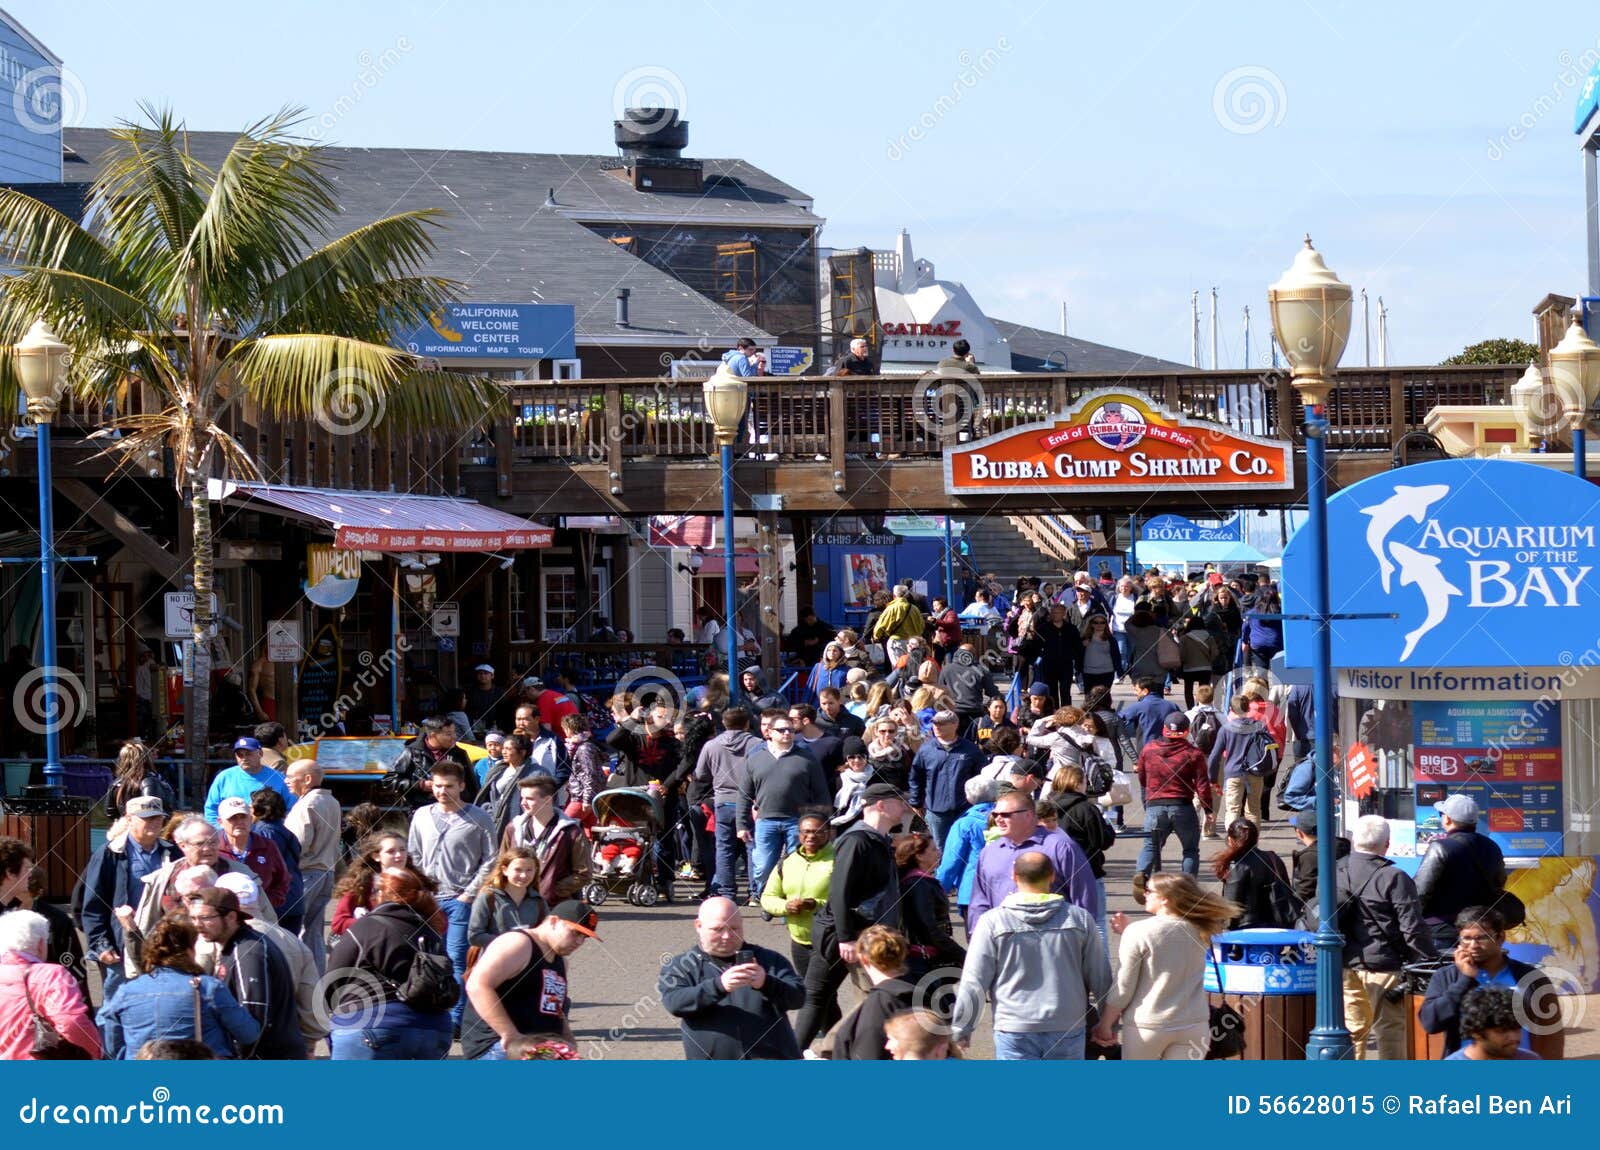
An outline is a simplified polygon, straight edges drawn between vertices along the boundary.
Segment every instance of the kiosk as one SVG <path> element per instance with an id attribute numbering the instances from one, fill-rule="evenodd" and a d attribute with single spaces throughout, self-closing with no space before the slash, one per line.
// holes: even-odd
<path id="1" fill-rule="evenodd" d="M 1455 793 L 1470 794 L 1483 813 L 1478 829 L 1502 846 L 1510 875 L 1507 887 L 1526 903 L 1528 922 L 1509 936 L 1522 958 L 1542 964 L 1561 991 L 1600 992 L 1600 839 L 1593 816 L 1600 795 L 1600 489 L 1563 472 L 1517 461 L 1461 459 L 1418 464 L 1369 478 L 1334 495 L 1328 507 L 1333 666 L 1337 672 L 1337 760 L 1345 764 L 1341 814 L 1346 825 L 1362 814 L 1380 814 L 1392 823 L 1391 858 L 1413 873 L 1432 838 L 1441 833 L 1434 804 Z M 1284 610 L 1289 617 L 1309 613 L 1310 541 L 1302 531 L 1291 540 L 1284 557 Z M 1285 622 L 1286 666 L 1303 667 L 1315 647 L 1311 621 L 1291 618 Z M 1394 618 L 1336 618 L 1388 611 Z"/>

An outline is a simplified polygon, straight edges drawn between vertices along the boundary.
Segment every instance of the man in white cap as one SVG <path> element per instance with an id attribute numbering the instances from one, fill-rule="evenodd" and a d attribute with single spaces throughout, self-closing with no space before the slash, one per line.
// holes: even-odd
<path id="1" fill-rule="evenodd" d="M 311 951 L 303 941 L 290 931 L 260 918 L 260 885 L 248 875 L 229 873 L 217 877 L 215 887 L 234 892 L 242 914 L 249 918 L 251 928 L 278 948 L 290 968 L 294 983 L 301 1035 L 305 1040 L 308 1052 L 314 1051 L 316 1043 L 328 1034 L 327 1013 L 318 1003 L 318 982 L 320 974 Z M 213 972 L 222 949 L 219 944 L 200 938 L 196 944 L 196 958 L 204 970 Z"/>
<path id="2" fill-rule="evenodd" d="M 1486 836 L 1476 832 L 1480 814 L 1476 800 L 1459 792 L 1434 805 L 1445 833 L 1431 842 L 1416 874 L 1416 887 L 1423 913 L 1441 947 L 1455 944 L 1457 916 L 1466 908 L 1484 906 L 1497 909 L 1506 884 L 1506 868 L 1501 848 Z"/>
<path id="3" fill-rule="evenodd" d="M 473 668 L 476 682 L 466 690 L 466 713 L 475 728 L 482 729 L 498 725 L 507 700 L 507 693 L 495 685 L 495 668 L 490 663 L 480 663 Z"/>
<path id="4" fill-rule="evenodd" d="M 87 952 L 101 967 L 104 1001 L 124 982 L 123 959 L 125 949 L 124 930 L 116 912 L 123 907 L 131 914 L 143 890 L 143 880 L 182 854 L 176 845 L 160 837 L 167 813 L 159 797 L 141 796 L 127 801 L 125 828 L 91 856 L 83 875 L 84 900 L 81 916 Z"/>
<path id="5" fill-rule="evenodd" d="M 250 803 L 243 798 L 232 797 L 222 800 L 218 808 L 218 818 L 223 830 L 218 847 L 221 855 L 249 868 L 260 880 L 268 901 L 277 912 L 281 909 L 288 895 L 290 880 L 288 867 L 276 845 L 264 835 L 253 830 L 254 818 Z"/>

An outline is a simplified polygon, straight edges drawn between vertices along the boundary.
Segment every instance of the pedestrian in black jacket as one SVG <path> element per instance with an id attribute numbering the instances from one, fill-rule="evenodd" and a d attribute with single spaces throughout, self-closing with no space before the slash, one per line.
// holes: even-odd
<path id="1" fill-rule="evenodd" d="M 1476 802 L 1465 794 L 1455 794 L 1434 805 L 1446 833 L 1430 844 L 1417 871 L 1416 884 L 1424 914 L 1442 945 L 1454 941 L 1455 919 L 1465 908 L 1480 906 L 1497 907 L 1507 879 L 1502 851 L 1490 838 L 1476 832 L 1480 814 Z"/>
<path id="2" fill-rule="evenodd" d="M 695 922 L 698 946 L 667 961 L 658 979 L 658 993 L 667 1012 L 680 1019 L 685 1058 L 692 1060 L 792 1060 L 802 1057 L 786 1012 L 799 1007 L 805 998 L 804 985 L 787 958 L 775 951 L 746 943 L 738 907 L 730 898 L 718 897 L 702 902 Z"/>
<path id="3" fill-rule="evenodd" d="M 901 930 L 910 948 L 906 964 L 906 975 L 915 984 L 932 972 L 944 968 L 949 976 L 945 981 L 958 983 L 960 969 L 965 960 L 965 950 L 953 939 L 948 896 L 935 876 L 941 856 L 940 847 L 928 833 L 912 832 L 897 836 L 894 841 L 896 863 L 899 873 L 901 900 L 900 908 Z"/>
<path id="4" fill-rule="evenodd" d="M 1083 768 L 1076 763 L 1068 763 L 1058 767 L 1051 779 L 1049 798 L 1055 805 L 1059 829 L 1068 835 L 1082 850 L 1097 881 L 1103 882 L 1105 875 L 1105 851 L 1115 844 L 1116 836 L 1097 803 L 1086 795 Z"/>
<path id="5" fill-rule="evenodd" d="M 814 956 L 805 978 L 805 1004 L 796 1022 L 796 1035 L 802 1050 L 838 1018 L 837 993 L 856 957 L 856 939 L 871 925 L 898 926 L 900 905 L 899 879 L 890 832 L 908 819 L 911 811 L 900 789 L 876 781 L 865 788 L 860 819 L 837 839 L 828 900 L 815 912 L 812 929 Z"/>
<path id="6" fill-rule="evenodd" d="M 1050 607 L 1046 617 L 1035 622 L 1035 635 L 1040 645 L 1035 680 L 1044 682 L 1050 689 L 1059 707 L 1070 703 L 1072 685 L 1082 667 L 1084 652 L 1081 631 L 1068 620 L 1066 607 L 1056 603 Z"/>
<path id="7" fill-rule="evenodd" d="M 1524 1032 L 1521 1045 L 1546 1060 L 1563 1058 L 1562 1010 L 1554 986 L 1540 969 L 1507 956 L 1503 950 L 1505 925 L 1499 912 L 1483 906 L 1465 909 L 1456 919 L 1457 939 L 1453 963 L 1433 973 L 1418 1018 L 1428 1033 L 1444 1033 L 1446 1055 L 1453 1053 L 1462 1046 L 1461 1021 L 1462 1000 L 1469 991 L 1480 986 L 1508 987 L 1515 997 L 1517 1018 L 1523 1020 Z"/>
<path id="8" fill-rule="evenodd" d="M 469 803 L 476 800 L 477 776 L 470 758 L 457 744 L 457 733 L 454 722 L 435 717 L 423 720 L 419 737 L 408 743 L 385 782 L 398 793 L 401 802 L 415 810 L 432 802 L 431 781 L 433 765 L 446 757 L 460 765 L 464 780 L 462 800 Z"/>
<path id="9" fill-rule="evenodd" d="M 1401 976 L 1405 964 L 1435 957 L 1433 938 L 1423 918 L 1413 880 L 1384 857 L 1389 844 L 1390 826 L 1381 816 L 1370 815 L 1359 818 L 1352 830 L 1352 852 L 1337 865 L 1337 904 L 1342 908 L 1338 924 L 1344 939 L 1345 1022 L 1351 1034 L 1356 1059 L 1365 1059 L 1368 1033 L 1376 1034 L 1379 1058 L 1386 1060 L 1405 1059 L 1407 1018 Z"/>
<path id="10" fill-rule="evenodd" d="M 885 1025 L 891 1017 L 913 1007 L 919 990 L 908 967 L 911 949 L 903 933 L 876 925 L 866 929 L 860 939 L 859 957 L 861 965 L 872 985 L 859 1007 L 841 1022 L 835 1035 L 832 1053 L 832 1060 L 891 1060 L 886 1044 Z"/>
<path id="11" fill-rule="evenodd" d="M 87 955 L 100 964 L 103 988 L 102 1001 L 108 1000 L 125 979 L 123 928 L 116 914 L 118 907 L 138 907 L 144 892 L 143 884 L 134 876 L 133 852 L 139 852 L 144 873 L 153 873 L 182 854 L 177 846 L 159 837 L 167 812 L 158 798 L 139 796 L 130 799 L 126 830 L 113 837 L 90 857 L 82 879 L 84 895 L 80 921 L 85 937 Z"/>
<path id="12" fill-rule="evenodd" d="M 261 1025 L 261 1035 L 251 1049 L 241 1051 L 241 1057 L 268 1060 L 304 1060 L 308 1053 L 301 1033 L 295 980 L 287 960 L 272 942 L 250 928 L 234 892 L 218 886 L 200 892 L 190 904 L 190 914 L 202 938 L 222 947 L 215 974 Z"/>
<path id="13" fill-rule="evenodd" d="M 1308 917 L 1306 929 L 1315 929 L 1318 903 L 1318 861 L 1317 808 L 1309 807 L 1295 813 L 1292 819 L 1297 840 L 1302 845 L 1292 854 L 1292 883 L 1295 895 Z M 1335 863 L 1349 855 L 1351 848 L 1349 840 L 1342 836 L 1335 836 L 1334 845 Z"/>
<path id="14" fill-rule="evenodd" d="M 1226 843 L 1213 862 L 1214 873 L 1224 884 L 1223 897 L 1240 908 L 1240 913 L 1232 920 L 1229 930 L 1258 928 L 1288 928 L 1292 926 L 1298 909 L 1286 868 L 1278 854 L 1259 846 L 1259 830 L 1256 824 L 1241 817 L 1226 828 Z"/>

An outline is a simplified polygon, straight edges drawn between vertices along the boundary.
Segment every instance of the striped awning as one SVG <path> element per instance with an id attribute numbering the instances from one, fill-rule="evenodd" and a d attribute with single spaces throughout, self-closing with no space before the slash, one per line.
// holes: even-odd
<path id="1" fill-rule="evenodd" d="M 335 548 L 385 552 L 478 552 L 546 548 L 553 543 L 553 528 L 467 500 L 400 493 L 339 490 L 222 481 L 210 480 L 211 499 L 253 503 L 262 509 L 322 523 L 333 529 Z"/>

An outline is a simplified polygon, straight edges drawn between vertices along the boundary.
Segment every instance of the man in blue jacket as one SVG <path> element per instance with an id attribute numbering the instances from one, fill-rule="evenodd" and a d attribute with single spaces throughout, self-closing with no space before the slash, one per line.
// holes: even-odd
<path id="1" fill-rule="evenodd" d="M 159 797 L 143 796 L 129 800 L 126 807 L 127 832 L 110 839 L 90 857 L 83 876 L 84 896 L 81 919 L 88 952 L 100 965 L 102 977 L 102 1001 L 107 1001 L 125 980 L 123 928 L 115 913 L 119 907 L 137 907 L 143 892 L 143 879 L 182 854 L 176 845 L 159 837 L 167 814 Z"/>
<path id="2" fill-rule="evenodd" d="M 1162 727 L 1167 716 L 1181 710 L 1177 705 L 1164 698 L 1162 679 L 1148 676 L 1135 683 L 1136 701 L 1126 706 L 1117 714 L 1125 729 L 1137 733 L 1137 749 L 1142 750 L 1145 745 L 1162 737 Z"/>
<path id="3" fill-rule="evenodd" d="M 981 771 L 987 760 L 982 750 L 975 744 L 960 735 L 960 718 L 955 711 L 940 710 L 933 717 L 933 738 L 924 742 L 913 758 L 909 775 L 910 803 L 925 819 L 934 842 L 942 847 L 954 822 L 969 805 L 965 797 L 965 783 Z"/>
<path id="4" fill-rule="evenodd" d="M 248 804 L 255 791 L 263 787 L 270 787 L 283 797 L 286 808 L 292 809 L 296 799 L 289 790 L 284 776 L 276 770 L 263 764 L 261 743 L 254 737 L 240 737 L 234 744 L 235 765 L 223 770 L 213 780 L 204 803 L 204 818 L 220 828 L 218 807 L 225 798 L 241 798 Z"/>

